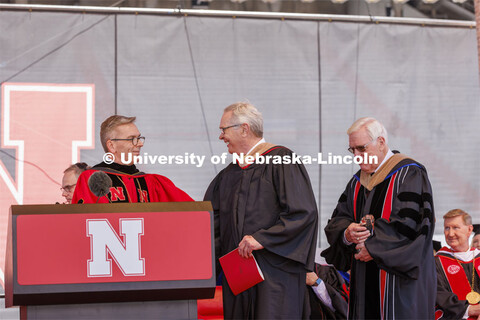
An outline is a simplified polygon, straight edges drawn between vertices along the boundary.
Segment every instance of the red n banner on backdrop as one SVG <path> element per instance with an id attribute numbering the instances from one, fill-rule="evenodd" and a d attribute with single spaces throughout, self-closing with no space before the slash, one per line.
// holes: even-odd
<path id="1" fill-rule="evenodd" d="M 80 149 L 94 149 L 94 84 L 47 84 L 25 83 L 2 83 L 2 92 L 0 141 L 2 150 L 16 159 L 10 157 L 3 153 L 0 162 L 0 279 L 3 285 L 3 268 L 4 264 L 6 233 L 9 208 L 12 204 L 36 204 L 61 202 L 62 198 L 59 189 L 64 169 L 69 165 L 80 160 Z"/>

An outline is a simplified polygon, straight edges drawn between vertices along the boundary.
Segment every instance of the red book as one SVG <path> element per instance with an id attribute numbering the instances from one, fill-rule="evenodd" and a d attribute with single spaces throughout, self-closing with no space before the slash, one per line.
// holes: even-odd
<path id="1" fill-rule="evenodd" d="M 238 248 L 219 258 L 219 261 L 221 265 L 229 286 L 233 293 L 236 295 L 265 280 L 262 272 L 253 256 L 250 258 L 244 258 L 239 256 Z"/>

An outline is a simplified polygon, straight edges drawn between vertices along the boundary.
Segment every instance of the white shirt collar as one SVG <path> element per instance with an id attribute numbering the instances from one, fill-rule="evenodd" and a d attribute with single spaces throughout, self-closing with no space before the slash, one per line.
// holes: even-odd
<path id="1" fill-rule="evenodd" d="M 386 155 L 381 163 L 376 169 L 374 172 L 376 172 L 388 159 L 394 155 L 394 154 L 389 148 L 388 151 Z"/>
<path id="2" fill-rule="evenodd" d="M 266 142 L 264 138 L 263 138 L 257 142 L 247 153 L 246 155 L 249 155 L 259 144 L 264 143 Z"/>
<path id="3" fill-rule="evenodd" d="M 480 250 L 471 248 L 468 251 L 464 252 L 457 252 L 452 249 L 452 255 L 457 258 L 457 259 L 465 262 L 473 260 L 473 258 L 479 254 L 480 252 Z"/>

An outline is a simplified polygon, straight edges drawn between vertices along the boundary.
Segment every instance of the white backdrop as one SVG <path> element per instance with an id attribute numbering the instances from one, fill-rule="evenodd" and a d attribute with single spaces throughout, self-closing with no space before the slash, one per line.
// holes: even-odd
<path id="1" fill-rule="evenodd" d="M 137 125 L 147 140 L 143 150 L 149 154 L 180 155 L 192 153 L 209 157 L 226 152 L 226 146 L 218 138 L 218 127 L 223 108 L 236 101 L 247 100 L 257 106 L 264 115 L 266 141 L 287 146 L 299 154 L 316 156 L 318 152 L 346 155 L 348 144 L 346 130 L 357 117 L 372 116 L 383 122 L 389 132 L 389 146 L 412 157 L 426 166 L 432 183 L 437 221 L 449 209 L 460 207 L 471 213 L 476 223 L 480 221 L 479 185 L 478 178 L 480 153 L 477 130 L 480 117 L 480 100 L 475 28 L 409 25 L 254 18 L 176 16 L 171 15 L 90 13 L 2 10 L 0 14 L 0 82 L 5 83 L 93 84 L 95 88 L 95 148 L 81 150 L 79 159 L 93 165 L 101 161 L 103 153 L 98 135 L 100 123 L 113 113 L 137 117 Z M 327 245 L 322 231 L 347 181 L 358 168 L 353 165 L 307 165 L 320 212 L 319 246 Z M 201 168 L 191 165 L 142 165 L 143 171 L 165 175 L 197 200 L 201 200 L 209 183 L 222 166 L 206 162 Z M 23 203 L 61 201 L 58 185 L 51 181 L 35 186 Z M 7 195 L 9 191 L 0 179 L 0 234 L 4 236 L 9 205 L 14 204 Z M 0 159 L 12 178 L 16 180 L 15 150 L 4 147 Z M 55 135 L 46 139 L 54 139 L 68 133 L 69 127 L 62 126 L 63 119 L 59 116 Z M 59 182 L 66 164 L 47 169 L 53 179 Z M 69 152 L 68 147 L 59 146 L 58 152 Z M 437 223 L 437 234 L 442 234 L 442 225 Z"/>

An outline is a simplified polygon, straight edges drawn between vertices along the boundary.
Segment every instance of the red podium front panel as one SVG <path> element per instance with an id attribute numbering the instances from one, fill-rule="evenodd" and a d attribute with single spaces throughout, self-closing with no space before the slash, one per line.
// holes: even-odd
<path id="1" fill-rule="evenodd" d="M 181 203 L 46 205 L 22 206 L 11 206 L 11 224 L 7 251 L 6 282 L 6 306 L 17 305 L 153 300 L 178 299 L 195 299 L 213 296 L 215 285 L 213 235 L 213 220 L 210 202 L 187 202 Z"/>

